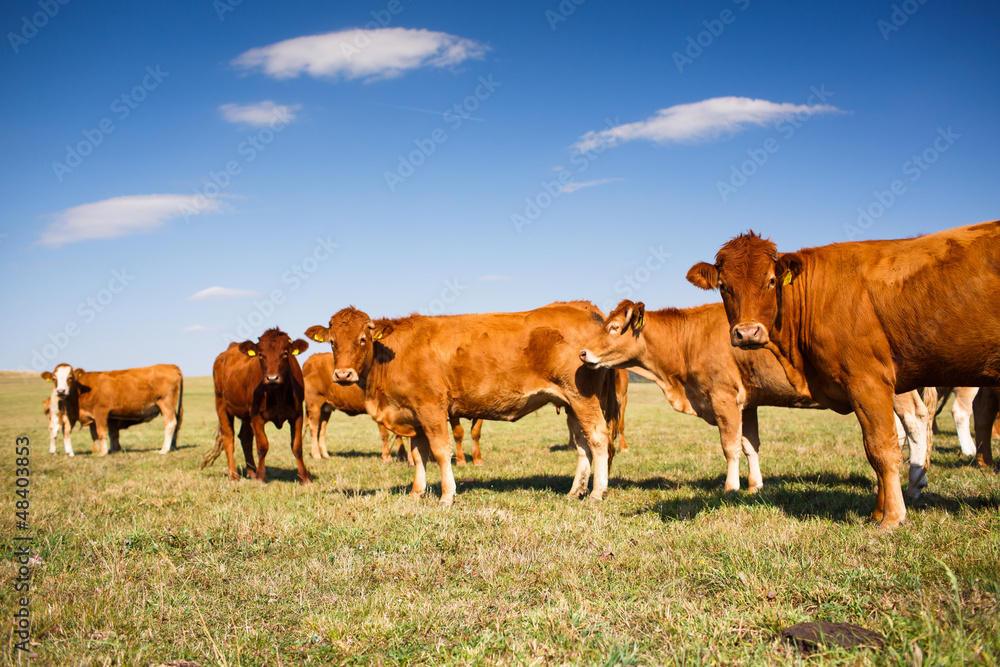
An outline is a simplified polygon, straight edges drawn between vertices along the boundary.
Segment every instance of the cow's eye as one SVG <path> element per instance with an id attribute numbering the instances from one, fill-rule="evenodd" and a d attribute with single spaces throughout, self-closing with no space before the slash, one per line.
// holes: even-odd
<path id="1" fill-rule="evenodd" d="M 614 333 L 618 332 L 620 329 L 620 325 L 616 323 L 612 323 L 609 327 L 609 332 Z"/>
<path id="2" fill-rule="evenodd" d="M 366 337 L 364 336 L 362 336 L 359 341 L 359 344 L 363 346 L 366 344 Z"/>
<path id="3" fill-rule="evenodd" d="M 772 276 L 769 280 L 767 287 L 767 289 L 772 289 L 774 288 L 776 284 L 776 280 L 774 276 Z"/>

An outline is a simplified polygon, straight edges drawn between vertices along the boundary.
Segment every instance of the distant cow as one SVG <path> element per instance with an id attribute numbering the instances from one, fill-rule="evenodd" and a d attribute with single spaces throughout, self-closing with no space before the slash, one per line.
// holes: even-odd
<path id="1" fill-rule="evenodd" d="M 990 400 L 986 397 L 978 403 L 974 402 L 980 390 L 980 387 L 938 387 L 938 412 L 940 412 L 953 390 L 955 399 L 952 405 L 952 414 L 962 454 L 969 456 L 977 456 L 977 442 L 970 433 L 970 426 L 974 412 L 974 405 L 989 412 Z M 1000 437 L 1000 420 L 993 422 L 992 431 L 992 437 Z M 982 463 L 978 456 L 976 461 Z"/>
<path id="2" fill-rule="evenodd" d="M 55 384 L 51 400 L 63 425 L 64 445 L 67 454 L 72 455 L 69 433 L 76 422 L 90 426 L 94 453 L 100 455 L 120 450 L 119 431 L 132 425 L 147 422 L 162 414 L 164 419 L 164 440 L 160 453 L 165 454 L 176 448 L 177 436 L 183 417 L 183 377 L 178 366 L 165 364 L 116 371 L 90 372 L 73 368 L 67 364 L 60 364 L 51 372 L 45 371 L 40 377 Z M 50 453 L 55 453 L 50 416 Z"/>
<path id="3" fill-rule="evenodd" d="M 305 385 L 305 403 L 306 423 L 311 433 L 311 455 L 313 459 L 331 458 L 325 442 L 327 425 L 332 413 L 338 410 L 350 416 L 365 415 L 364 392 L 357 384 L 341 385 L 333 381 L 333 355 L 329 353 L 318 353 L 310 356 L 302 366 Z M 462 444 L 465 430 L 457 418 L 452 418 L 451 423 L 456 449 L 456 464 L 462 465 L 466 464 Z M 470 432 L 474 445 L 474 465 L 483 465 L 480 444 L 482 419 L 473 421 Z M 382 461 L 389 461 L 392 457 L 389 446 L 390 430 L 378 424 L 382 443 Z M 397 457 L 402 461 L 408 461 L 405 439 L 399 436 Z"/>
<path id="4" fill-rule="evenodd" d="M 1000 384 L 1000 310 L 995 305 L 1000 288 L 1000 220 L 904 240 L 843 243 L 778 254 L 775 244 L 751 232 L 727 242 L 717 254 L 715 264 L 701 263 L 691 267 L 687 278 L 697 286 L 721 291 L 731 329 L 731 344 L 748 349 L 766 348 L 779 358 L 792 385 L 825 406 L 843 413 L 854 411 L 861 425 L 866 454 L 878 478 L 877 504 L 872 516 L 885 529 L 893 529 L 905 520 L 906 512 L 898 475 L 899 458 L 892 418 L 892 394 L 926 386 L 979 386 Z M 955 327 L 958 321 L 971 322 L 971 326 Z"/>
<path id="5" fill-rule="evenodd" d="M 526 312 L 372 320 L 367 314 L 352 307 L 334 313 L 328 326 L 312 326 L 306 332 L 311 339 L 330 342 L 335 362 L 334 379 L 341 384 L 358 384 L 365 390 L 367 412 L 393 432 L 411 437 L 416 467 L 412 493 L 419 498 L 426 489 L 425 465 L 432 453 L 442 470 L 441 504 L 451 505 L 455 493 L 447 425 L 451 416 L 513 422 L 549 403 L 567 408 L 568 422 L 578 450 L 578 466 L 569 496 L 579 497 L 585 493 L 593 460 L 594 479 L 591 499 L 601 500 L 607 487 L 608 471 L 615 449 L 610 437 L 618 413 L 613 372 L 583 368 L 578 357 L 579 348 L 600 329 L 604 317 L 590 304 L 556 304 Z"/>
<path id="6" fill-rule="evenodd" d="M 245 459 L 247 476 L 253 475 L 263 484 L 266 475 L 265 460 L 269 446 L 264 425 L 269 422 L 280 428 L 288 421 L 290 429 L 290 445 L 297 464 L 298 479 L 303 485 L 312 482 L 304 463 L 302 449 L 303 405 L 305 387 L 302 370 L 295 356 L 308 349 L 308 342 L 301 339 L 292 341 L 288 335 L 275 327 L 264 332 L 256 343 L 249 341 L 233 343 L 216 358 L 213 367 L 215 402 L 219 425 L 214 448 L 204 458 L 202 468 L 214 461 L 222 451 L 226 453 L 230 479 L 238 479 L 234 458 L 234 417 L 241 420 L 239 436 Z M 257 444 L 258 462 L 254 462 L 253 445 L 254 438 Z"/>
<path id="7" fill-rule="evenodd" d="M 71 457 L 75 455 L 71 443 L 71 433 L 72 425 L 69 420 L 64 403 L 64 399 L 59 397 L 54 387 L 51 393 L 44 401 L 44 410 L 48 425 L 50 440 L 49 454 L 56 454 L 56 440 L 61 431 L 63 436 L 64 452 Z"/>

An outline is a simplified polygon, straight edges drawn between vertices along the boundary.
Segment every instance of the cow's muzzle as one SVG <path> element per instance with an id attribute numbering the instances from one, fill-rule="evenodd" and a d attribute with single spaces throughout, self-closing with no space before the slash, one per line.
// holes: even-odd
<path id="1" fill-rule="evenodd" d="M 60 397 L 64 397 L 68 395 L 68 390 L 64 389 L 57 389 L 55 393 L 56 393 L 56 395 Z"/>
<path id="2" fill-rule="evenodd" d="M 738 347 L 744 349 L 757 349 L 765 346 L 769 341 L 768 333 L 764 326 L 759 323 L 754 322 L 734 325 L 731 330 L 731 342 L 734 347 Z"/>
<path id="3" fill-rule="evenodd" d="M 283 381 L 280 375 L 269 375 L 264 377 L 264 384 L 279 384 Z"/>
<path id="4" fill-rule="evenodd" d="M 580 358 L 583 363 L 590 368 L 598 368 L 598 364 L 600 363 L 600 359 L 589 350 L 584 348 L 580 353 Z"/>
<path id="5" fill-rule="evenodd" d="M 333 375 L 335 382 L 342 385 L 346 385 L 353 384 L 358 382 L 358 374 L 352 367 L 347 369 L 335 369 Z"/>

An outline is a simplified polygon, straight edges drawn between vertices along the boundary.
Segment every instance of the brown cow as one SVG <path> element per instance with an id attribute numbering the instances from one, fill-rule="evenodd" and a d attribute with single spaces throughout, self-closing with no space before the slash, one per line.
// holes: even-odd
<path id="1" fill-rule="evenodd" d="M 311 433 L 311 456 L 315 459 L 329 459 L 330 455 L 325 442 L 326 431 L 329 419 L 335 410 L 339 410 L 350 416 L 365 414 L 364 391 L 356 385 L 341 385 L 333 381 L 333 357 L 331 353 L 312 354 L 304 363 L 302 368 L 305 384 L 305 399 L 306 425 Z M 452 418 L 450 422 L 456 447 L 456 463 L 461 466 L 466 463 L 462 444 L 465 432 L 458 418 Z M 480 443 L 482 419 L 473 420 L 470 433 L 474 443 L 473 460 L 474 465 L 483 465 Z M 389 445 L 390 431 L 378 424 L 382 443 L 382 461 L 388 461 L 392 458 Z M 397 457 L 402 461 L 409 461 L 404 437 L 399 437 Z"/>
<path id="2" fill-rule="evenodd" d="M 976 396 L 973 402 L 973 411 L 975 419 L 976 462 L 983 467 L 993 467 L 992 446 L 991 438 L 993 434 L 997 419 L 1000 414 L 1000 387 L 982 388 Z"/>
<path id="3" fill-rule="evenodd" d="M 1000 288 L 1000 220 L 904 240 L 842 243 L 778 255 L 775 244 L 751 232 L 727 242 L 717 254 L 715 264 L 699 263 L 688 272 L 688 279 L 697 286 L 721 291 L 731 329 L 731 344 L 748 349 L 766 348 L 778 357 L 794 387 L 824 405 L 841 413 L 855 412 L 861 426 L 866 454 L 878 478 L 877 504 L 872 516 L 886 530 L 905 522 L 906 512 L 898 475 L 899 457 L 892 417 L 892 394 L 926 386 L 979 386 L 1000 384 L 1000 309 L 993 307 Z M 955 328 L 955 321 L 975 321 L 975 326 Z"/>
<path id="4" fill-rule="evenodd" d="M 607 487 L 608 471 L 614 450 L 608 425 L 617 419 L 613 372 L 583 368 L 578 359 L 579 348 L 600 329 L 604 317 L 590 304 L 555 304 L 527 312 L 427 317 L 422 316 L 372 321 L 366 313 L 350 307 L 333 314 L 328 327 L 312 326 L 305 333 L 315 341 L 330 341 L 335 363 L 334 379 L 341 384 L 357 383 L 365 389 L 367 412 L 392 431 L 413 438 L 411 449 L 415 457 L 414 497 L 422 496 L 426 487 L 425 464 L 433 453 L 442 471 L 441 504 L 451 505 L 455 494 L 447 426 L 450 417 L 480 418 L 512 422 L 550 402 L 567 408 L 569 426 L 578 450 L 578 465 L 569 496 L 578 497 L 586 492 L 593 460 L 594 480 L 591 498 L 600 501 Z"/>
<path id="5" fill-rule="evenodd" d="M 89 425 L 93 441 L 93 454 L 106 455 L 112 451 L 120 451 L 119 431 L 132 425 L 147 422 L 162 414 L 164 421 L 164 441 L 160 453 L 165 454 L 176 448 L 177 436 L 183 417 L 183 377 L 178 366 L 165 364 L 115 371 L 89 372 L 60 363 L 52 372 L 42 372 L 41 377 L 56 384 L 50 398 L 55 403 L 57 418 L 63 425 L 64 447 L 68 455 L 74 455 L 68 434 L 77 421 L 84 425 Z M 50 415 L 50 454 L 55 452 Z"/>
<path id="6" fill-rule="evenodd" d="M 289 336 L 275 327 L 264 332 L 257 342 L 231 343 L 227 349 L 216 358 L 213 368 L 216 407 L 219 423 L 214 449 L 204 457 L 202 468 L 214 461 L 224 449 L 227 456 L 228 472 L 231 479 L 238 479 L 234 458 L 234 418 L 238 417 L 241 422 L 239 437 L 245 457 L 247 476 L 253 474 L 260 483 L 265 481 L 265 459 L 269 446 L 264 425 L 269 422 L 280 428 L 288 421 L 290 428 L 290 445 L 297 464 L 298 479 L 303 484 L 311 483 L 311 479 L 303 460 L 302 446 L 303 404 L 305 388 L 302 371 L 295 356 L 308 349 L 308 342 L 301 339 L 292 341 Z M 255 465 L 252 444 L 256 437 L 258 460 Z"/>

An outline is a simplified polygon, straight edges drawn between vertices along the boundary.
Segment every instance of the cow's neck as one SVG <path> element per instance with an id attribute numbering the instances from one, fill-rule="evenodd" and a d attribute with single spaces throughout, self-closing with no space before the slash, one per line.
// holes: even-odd
<path id="1" fill-rule="evenodd" d="M 667 309 L 656 311 L 646 311 L 646 323 L 642 332 L 645 348 L 638 360 L 643 368 L 652 372 L 665 381 L 671 377 L 684 377 L 684 352 L 685 328 L 687 320 L 684 312 L 676 309 Z"/>
<path id="2" fill-rule="evenodd" d="M 800 346 L 803 332 L 807 331 L 810 324 L 809 300 L 804 297 L 809 288 L 809 279 L 813 271 L 806 269 L 790 285 L 781 287 L 778 296 L 778 310 L 775 322 L 769 333 L 770 342 L 767 348 L 780 363 L 789 382 L 798 393 L 811 397 L 806 378 L 806 362 Z"/>

